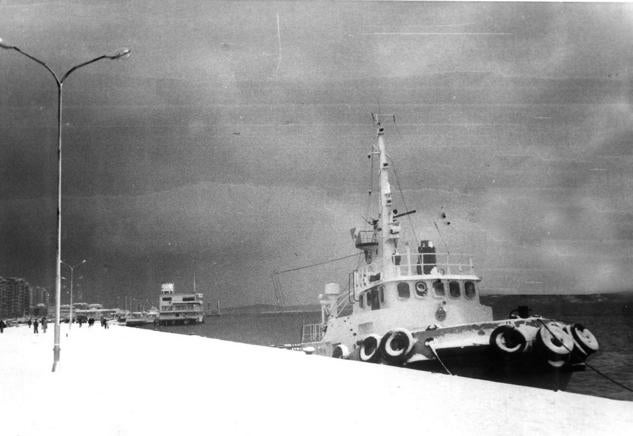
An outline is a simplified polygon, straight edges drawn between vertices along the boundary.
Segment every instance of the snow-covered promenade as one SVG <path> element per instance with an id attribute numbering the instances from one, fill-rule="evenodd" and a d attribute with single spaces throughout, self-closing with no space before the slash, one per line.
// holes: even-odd
<path id="1" fill-rule="evenodd" d="M 630 435 L 633 430 L 633 403 L 559 392 L 540 390 L 375 365 L 310 356 L 295 352 L 209 339 L 114 326 L 106 330 L 97 325 L 90 328 L 73 326 L 70 337 L 66 337 L 68 325 L 62 325 L 62 353 L 56 373 L 51 373 L 53 329 L 51 324 L 46 334 L 35 335 L 25 327 L 7 328 L 0 337 L 0 434 L 4 436 L 25 435 L 153 435 L 248 434 L 257 435 L 352 434 L 356 435 L 423 434 L 437 430 L 440 434 L 551 435 Z"/>

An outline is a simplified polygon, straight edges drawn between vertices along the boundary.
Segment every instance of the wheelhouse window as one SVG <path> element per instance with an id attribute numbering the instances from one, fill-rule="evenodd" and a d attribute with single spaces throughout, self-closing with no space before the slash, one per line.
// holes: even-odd
<path id="1" fill-rule="evenodd" d="M 364 308 L 364 304 L 365 294 L 361 294 L 359 300 L 359 304 L 360 308 Z"/>
<path id="2" fill-rule="evenodd" d="M 428 289 L 426 283 L 423 281 L 417 281 L 415 285 L 415 292 L 416 296 L 421 297 L 426 297 L 428 293 Z"/>
<path id="3" fill-rule="evenodd" d="M 434 292 L 436 296 L 441 297 L 445 296 L 445 292 L 444 283 L 440 280 L 438 279 L 433 282 L 433 286 Z"/>
<path id="4" fill-rule="evenodd" d="M 380 309 L 380 305 L 379 294 L 378 288 L 372 288 L 367 294 L 367 306 L 371 308 L 371 310 L 376 310 Z"/>
<path id="5" fill-rule="evenodd" d="M 476 290 L 475 285 L 472 281 L 468 281 L 466 282 L 465 283 L 465 297 L 469 299 L 473 299 L 476 295 Z"/>
<path id="6" fill-rule="evenodd" d="M 399 282 L 397 286 L 398 293 L 398 297 L 401 298 L 405 299 L 410 297 L 410 291 L 409 284 L 406 282 Z"/>
<path id="7" fill-rule="evenodd" d="M 461 295 L 460 287 L 459 282 L 455 281 L 450 281 L 449 284 L 449 293 L 450 297 L 455 298 L 459 298 Z"/>
<path id="8" fill-rule="evenodd" d="M 378 288 L 380 297 L 380 302 L 383 303 L 384 303 L 384 286 L 380 285 Z"/>

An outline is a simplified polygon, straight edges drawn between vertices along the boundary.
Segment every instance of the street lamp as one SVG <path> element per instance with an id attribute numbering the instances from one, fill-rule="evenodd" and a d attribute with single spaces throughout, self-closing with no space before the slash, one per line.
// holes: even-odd
<path id="1" fill-rule="evenodd" d="M 75 265 L 71 265 L 63 261 L 60 262 L 70 269 L 71 274 L 70 281 L 70 293 L 69 316 L 69 331 L 71 330 L 73 319 L 72 311 L 73 309 L 73 287 L 74 273 L 74 269 L 78 267 L 87 262 L 84 258 L 81 262 Z"/>
<path id="2" fill-rule="evenodd" d="M 8 50 L 13 50 L 23 55 L 44 67 L 50 73 L 54 79 L 58 89 L 57 110 L 57 152 L 58 156 L 57 187 L 57 236 L 56 259 L 56 280 L 55 284 L 56 292 L 56 305 L 54 339 L 54 359 L 52 370 L 54 372 L 60 357 L 60 312 L 61 290 L 61 218 L 62 194 L 62 97 L 63 83 L 68 76 L 78 69 L 103 59 L 109 59 L 111 60 L 127 58 L 131 52 L 130 48 L 121 49 L 111 55 L 103 55 L 74 66 L 64 73 L 60 80 L 58 76 L 47 64 L 33 56 L 23 51 L 18 47 L 4 43 L 0 37 L 0 48 Z"/>

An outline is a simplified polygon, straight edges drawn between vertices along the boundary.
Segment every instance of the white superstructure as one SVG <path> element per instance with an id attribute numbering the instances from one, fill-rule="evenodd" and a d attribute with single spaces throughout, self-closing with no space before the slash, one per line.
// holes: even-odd
<path id="1" fill-rule="evenodd" d="M 195 292 L 189 293 L 176 293 L 174 283 L 163 283 L 161 287 L 161 293 L 159 301 L 159 311 L 158 322 L 162 325 L 191 324 L 204 322 L 204 309 L 203 294 Z"/>

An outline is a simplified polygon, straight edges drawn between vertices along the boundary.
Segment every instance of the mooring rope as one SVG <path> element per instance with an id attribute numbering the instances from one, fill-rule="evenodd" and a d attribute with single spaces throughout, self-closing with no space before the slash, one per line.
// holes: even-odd
<path id="1" fill-rule="evenodd" d="M 633 389 L 603 373 L 599 370 L 588 363 L 584 362 L 585 365 L 604 378 L 618 386 L 630 392 L 633 392 Z M 549 328 L 541 319 L 537 318 L 537 321 L 539 321 L 553 337 L 557 339 L 569 352 L 571 354 L 572 350 L 569 349 Z"/>
<path id="2" fill-rule="evenodd" d="M 425 341 L 425 346 L 426 346 L 431 350 L 435 357 L 447 373 L 449 375 L 453 375 L 440 358 L 438 354 L 434 348 L 431 344 L 432 340 L 433 341 L 433 337 Z"/>

